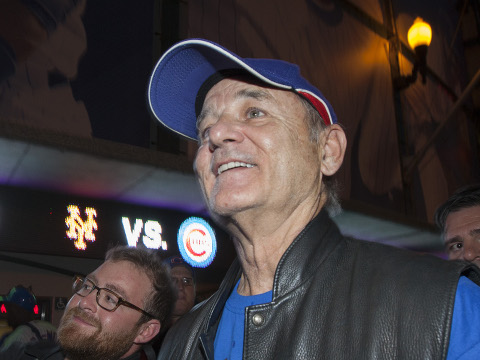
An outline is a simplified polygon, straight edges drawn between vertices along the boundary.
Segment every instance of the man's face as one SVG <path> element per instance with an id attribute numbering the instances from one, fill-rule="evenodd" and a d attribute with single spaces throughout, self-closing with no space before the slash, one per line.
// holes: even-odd
<path id="1" fill-rule="evenodd" d="M 96 301 L 97 289 L 83 298 L 76 294 L 70 299 L 60 323 L 58 331 L 58 337 L 61 345 L 70 360 L 79 359 L 118 359 L 132 352 L 133 343 L 137 336 L 140 326 L 138 322 L 141 316 L 140 312 L 125 306 L 119 306 L 115 311 L 110 312 L 100 307 Z M 146 274 L 140 271 L 132 264 L 126 261 L 115 262 L 107 261 L 87 277 L 99 287 L 110 289 L 126 300 L 141 308 L 145 307 L 143 301 L 152 290 L 152 285 Z"/>
<path id="2" fill-rule="evenodd" d="M 187 313 L 194 305 L 195 297 L 195 285 L 185 285 L 182 281 L 183 278 L 188 278 L 193 280 L 191 272 L 183 266 L 176 266 L 171 269 L 171 275 L 175 282 L 176 286 L 178 290 L 178 296 L 173 313 L 173 317 L 180 317 Z"/>
<path id="3" fill-rule="evenodd" d="M 445 227 L 445 247 L 450 260 L 460 259 L 475 263 L 478 266 L 480 266 L 480 206 L 472 206 L 474 207 L 465 208 L 449 214 L 446 220 Z"/>
<path id="4" fill-rule="evenodd" d="M 299 97 L 292 92 L 262 87 L 234 79 L 224 79 L 217 84 L 207 93 L 199 121 L 199 132 L 200 146 L 196 156 L 195 169 L 210 211 L 214 215 L 228 217 L 251 209 L 258 210 L 263 214 L 270 210 L 277 214 L 290 212 L 306 200 L 318 197 L 321 187 L 321 156 L 318 145 L 311 142 L 305 119 L 306 110 Z"/>

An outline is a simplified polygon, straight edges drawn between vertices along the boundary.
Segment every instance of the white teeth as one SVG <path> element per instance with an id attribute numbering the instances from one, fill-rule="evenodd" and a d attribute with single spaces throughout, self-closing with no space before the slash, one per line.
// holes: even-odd
<path id="1" fill-rule="evenodd" d="M 249 168 L 253 167 L 253 165 L 242 162 L 230 162 L 220 166 L 218 170 L 218 175 L 219 175 L 225 171 L 234 168 L 241 167 L 245 167 Z"/>

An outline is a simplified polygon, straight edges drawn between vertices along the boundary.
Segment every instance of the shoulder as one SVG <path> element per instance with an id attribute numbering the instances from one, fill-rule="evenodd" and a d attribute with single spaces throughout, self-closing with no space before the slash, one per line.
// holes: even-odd
<path id="1" fill-rule="evenodd" d="M 49 341 L 40 341 L 33 343 L 29 344 L 25 344 L 17 342 L 11 345 L 8 349 L 0 352 L 0 360 L 16 360 L 39 359 L 53 359 L 51 360 L 60 359 L 65 359 L 60 348 L 55 342 Z"/>
<path id="2" fill-rule="evenodd" d="M 30 323 L 39 329 L 52 330 L 56 330 L 56 328 L 54 325 L 47 321 L 39 320 L 34 320 L 30 322 Z"/>
<path id="3" fill-rule="evenodd" d="M 55 326 L 49 322 L 40 320 L 34 320 L 29 323 L 29 324 L 32 328 L 30 329 L 37 334 L 35 335 L 39 335 L 44 339 L 50 339 L 54 340 L 56 337 L 56 332 L 57 330 Z M 38 334 L 37 333 L 38 330 Z"/>
<path id="4" fill-rule="evenodd" d="M 25 325 L 20 325 L 12 332 L 5 338 L 1 348 L 4 350 L 9 348 L 13 346 L 13 344 L 19 343 L 19 344 L 23 343 L 24 344 L 28 343 L 32 337 L 34 335 L 29 327 Z"/>
<path id="5" fill-rule="evenodd" d="M 211 315 L 216 303 L 215 299 L 215 294 L 212 297 L 198 304 L 169 329 L 162 343 L 160 350 L 158 359 L 170 359 L 187 358 L 188 356 L 198 344 L 200 335 L 206 331 Z"/>
<path id="6" fill-rule="evenodd" d="M 478 352 L 480 349 L 480 328 L 478 325 L 480 322 L 480 287 L 470 280 L 465 277 L 461 277 L 458 283 L 454 306 L 449 347 L 448 359 L 474 359 L 478 358 Z"/>
<path id="7" fill-rule="evenodd" d="M 10 347 L 14 343 L 24 343 L 26 344 L 30 342 L 36 341 L 40 339 L 49 340 L 56 340 L 56 327 L 46 321 L 36 320 L 23 325 L 18 326 L 5 340 L 2 348 L 6 348 Z"/>
<path id="8" fill-rule="evenodd" d="M 443 269 L 449 271 L 456 269 L 465 269 L 467 264 L 463 262 L 447 261 L 431 254 L 414 251 L 380 243 L 354 239 L 352 238 L 346 238 L 347 245 L 350 251 L 354 251 L 356 255 L 369 258 L 376 258 L 375 265 L 380 266 L 393 266 L 407 267 L 413 265 L 417 266 L 421 268 L 431 267 L 439 270 Z"/>
<path id="9" fill-rule="evenodd" d="M 24 353 L 25 345 L 20 343 L 16 343 L 14 344 L 13 344 L 7 348 L 2 349 L 2 351 L 0 351 L 0 360 L 12 360 L 21 359 L 25 358 Z"/>
<path id="10" fill-rule="evenodd" d="M 168 331 L 167 336 L 174 332 L 183 333 L 187 329 L 191 329 L 199 327 L 202 325 L 207 317 L 207 315 L 211 310 L 214 305 L 214 301 L 212 301 L 212 298 L 210 298 L 196 305 L 186 314 Z"/>
<path id="11" fill-rule="evenodd" d="M 480 323 L 480 286 L 479 286 L 469 279 L 463 276 L 459 280 L 455 300 L 455 305 L 454 312 L 463 312 L 466 316 L 472 315 L 476 315 L 477 317 L 475 321 L 477 324 Z M 478 331 L 480 335 L 480 327 L 478 327 Z"/>
<path id="12" fill-rule="evenodd" d="M 480 269 L 471 264 L 460 261 L 449 261 L 433 255 L 394 247 L 387 245 L 371 242 L 352 239 L 346 239 L 346 256 L 354 272 L 369 277 L 375 277 L 377 281 L 392 282 L 397 286 L 399 283 L 415 292 L 422 291 L 423 287 L 439 292 L 447 291 L 454 295 L 460 275 L 465 275 L 479 284 Z M 381 280 L 375 274 L 381 274 Z"/>
<path id="13" fill-rule="evenodd" d="M 25 354 L 32 356 L 36 358 L 52 359 L 64 359 L 61 348 L 55 341 L 49 340 L 42 340 L 34 343 L 28 344 L 25 347 Z"/>

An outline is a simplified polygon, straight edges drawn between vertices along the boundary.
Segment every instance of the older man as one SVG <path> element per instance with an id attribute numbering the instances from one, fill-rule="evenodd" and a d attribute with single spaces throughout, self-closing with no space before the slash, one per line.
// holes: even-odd
<path id="1" fill-rule="evenodd" d="M 330 179 L 341 166 L 346 147 L 346 138 L 331 106 L 322 94 L 302 77 L 297 66 L 281 61 L 269 59 L 245 59 L 212 42 L 200 39 L 191 39 L 179 43 L 166 52 L 157 64 L 151 77 L 148 92 L 150 109 L 158 120 L 172 130 L 191 139 L 198 138 L 199 146 L 195 161 L 195 170 L 212 218 L 230 233 L 238 256 L 228 272 L 217 293 L 184 316 L 168 333 L 158 359 L 435 359 L 456 358 L 467 353 L 477 356 L 480 344 L 480 288 L 465 276 L 479 282 L 479 269 L 468 264 L 447 261 L 381 245 L 343 238 L 325 210 L 336 203 Z"/>
<path id="2" fill-rule="evenodd" d="M 480 266 L 480 184 L 474 184 L 462 188 L 458 190 L 443 204 L 436 210 L 434 217 L 435 223 L 442 233 L 445 245 L 446 252 L 450 260 L 466 260 Z"/>
<path id="3" fill-rule="evenodd" d="M 159 332 L 163 324 L 168 322 L 175 299 L 175 290 L 169 276 L 168 270 L 156 253 L 147 250 L 124 247 L 117 247 L 107 253 L 105 262 L 93 272 L 85 277 L 77 277 L 74 281 L 73 288 L 74 294 L 67 305 L 57 332 L 59 344 L 48 342 L 34 343 L 23 348 L 11 348 L 5 353 L 0 353 L 0 359 L 20 359 L 79 360 L 154 359 L 156 355 L 148 344 Z"/>

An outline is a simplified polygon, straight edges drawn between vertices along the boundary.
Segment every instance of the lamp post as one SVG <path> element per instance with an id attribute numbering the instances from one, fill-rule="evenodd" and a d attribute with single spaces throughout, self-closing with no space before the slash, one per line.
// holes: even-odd
<path id="1" fill-rule="evenodd" d="M 415 57 L 414 64 L 411 75 L 405 76 L 400 76 L 394 80 L 397 89 L 402 89 L 407 87 L 416 81 L 417 74 L 419 71 L 422 78 L 422 83 L 426 84 L 426 73 L 427 69 L 426 60 L 427 51 L 432 39 L 432 31 L 430 25 L 424 21 L 419 17 L 417 17 L 408 32 L 408 43 L 415 53 Z"/>
<path id="2" fill-rule="evenodd" d="M 425 84 L 426 82 L 426 56 L 428 48 L 431 42 L 432 36 L 432 32 L 431 28 L 429 24 L 425 22 L 419 17 L 417 17 L 408 32 L 408 42 L 411 48 L 415 51 L 416 57 L 416 61 L 414 67 L 414 69 L 416 64 L 422 77 L 422 83 Z"/>

